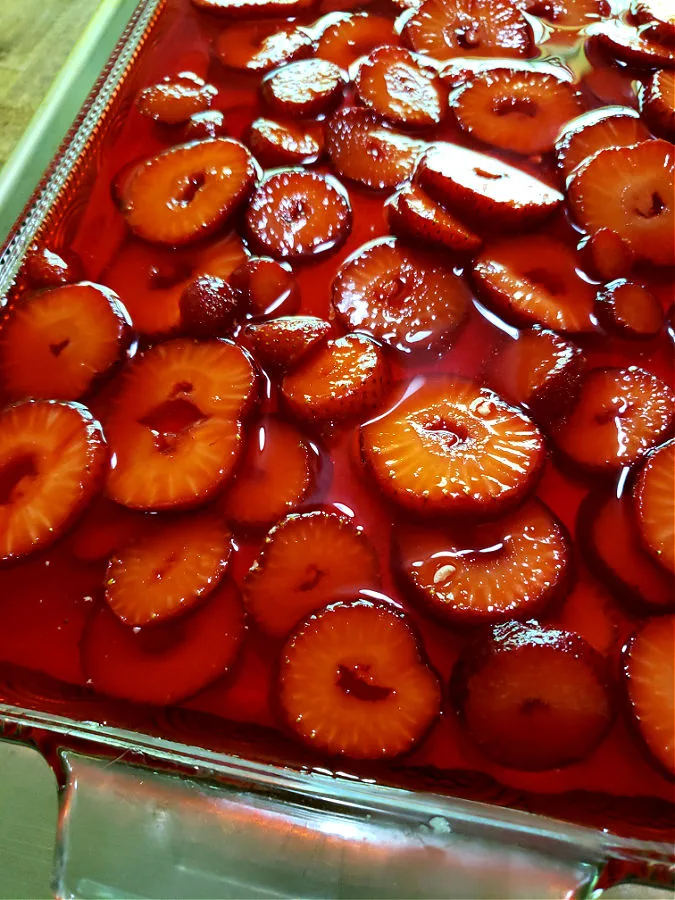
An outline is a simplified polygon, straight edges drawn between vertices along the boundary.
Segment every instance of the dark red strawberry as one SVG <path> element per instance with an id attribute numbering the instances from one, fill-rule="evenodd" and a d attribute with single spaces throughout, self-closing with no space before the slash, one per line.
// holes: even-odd
<path id="1" fill-rule="evenodd" d="M 509 405 L 490 390 L 456 377 L 447 377 L 428 382 L 389 412 L 361 428 L 361 444 L 363 458 L 384 494 L 405 510 L 425 516 L 470 516 L 480 518 L 492 517 L 519 503 L 534 485 L 544 460 L 544 441 L 537 428 L 523 412 Z"/>
<path id="2" fill-rule="evenodd" d="M 245 327 L 244 337 L 254 356 L 265 369 L 272 371 L 286 371 L 294 367 L 302 357 L 326 341 L 332 330 L 328 321 L 312 316 L 286 316 L 250 324 Z"/>
<path id="3" fill-rule="evenodd" d="M 662 328 L 664 319 L 662 307 L 658 299 L 643 285 L 623 279 L 619 279 L 610 283 L 597 293 L 595 310 L 598 322 L 609 332 L 628 339 L 644 340 L 656 336 Z"/>
<path id="4" fill-rule="evenodd" d="M 68 527 L 100 488 L 105 477 L 109 456 L 100 425 L 85 407 L 77 404 L 36 399 L 8 407 L 0 415 L 0 561 L 13 560 L 53 543 Z"/>
<path id="5" fill-rule="evenodd" d="M 662 69 L 655 72 L 647 79 L 640 94 L 640 107 L 642 115 L 652 131 L 658 136 L 672 142 L 675 141 L 675 71 Z"/>
<path id="6" fill-rule="evenodd" d="M 287 64 L 265 76 L 261 85 L 262 96 L 267 105 L 281 115 L 305 117 L 314 117 L 331 109 L 340 103 L 346 80 L 345 73 L 335 64 L 327 60 L 316 58 Z"/>
<path id="7" fill-rule="evenodd" d="M 241 295 L 244 306 L 250 316 L 257 317 L 276 315 L 290 315 L 296 312 L 300 305 L 300 291 L 296 280 L 289 265 L 266 257 L 252 257 L 235 270 L 229 278 L 230 285 Z"/>
<path id="8" fill-rule="evenodd" d="M 99 496 L 91 501 L 80 517 L 67 539 L 68 549 L 77 560 L 87 563 L 108 560 L 119 547 L 128 544 L 141 534 L 147 528 L 147 516 L 143 513 L 131 510 L 118 505 L 104 496 Z"/>
<path id="9" fill-rule="evenodd" d="M 235 19 L 246 18 L 280 16 L 292 16 L 301 14 L 315 6 L 315 0 L 192 0 L 193 4 L 199 9 L 221 16 Z"/>
<path id="10" fill-rule="evenodd" d="M 675 38 L 675 13 L 670 0 L 633 0 L 631 7 L 631 14 L 638 23 L 649 26 L 646 32 L 653 35 L 667 43 Z"/>
<path id="11" fill-rule="evenodd" d="M 143 89 L 136 99 L 136 107 L 142 115 L 167 125 L 174 125 L 186 122 L 195 114 L 207 110 L 212 104 L 218 92 L 214 86 L 206 83 L 203 79 L 189 72 L 181 72 L 176 78 L 166 77 L 161 81 Z"/>
<path id="12" fill-rule="evenodd" d="M 243 144 L 228 138 L 216 138 L 170 148 L 137 167 L 124 183 L 121 198 L 122 211 L 129 226 L 134 233 L 148 241 L 171 245 L 179 245 L 207 236 L 222 226 L 245 198 L 256 179 L 257 168 L 252 156 Z"/>
<path id="13" fill-rule="evenodd" d="M 261 552 L 245 579 L 244 598 L 246 607 L 260 629 L 273 637 L 282 638 L 311 613 L 335 601 L 351 599 L 357 596 L 360 590 L 378 588 L 380 581 L 379 564 L 375 553 L 362 528 L 342 516 L 324 511 L 290 515 L 272 529 L 266 539 Z"/>
<path id="14" fill-rule="evenodd" d="M 423 68 L 411 52 L 403 48 L 391 46 L 379 46 L 360 65 L 355 85 L 355 89 L 359 99 L 376 113 L 394 124 L 418 128 L 438 125 L 445 116 L 447 109 L 447 92 L 435 71 L 430 68 Z"/>
<path id="15" fill-rule="evenodd" d="M 205 602 L 175 621 L 169 621 L 145 628 L 132 628 L 125 624 L 106 606 L 101 606 L 93 612 L 86 626 L 81 644 L 82 666 L 89 685 L 99 693 L 135 702 L 164 706 L 182 701 L 231 669 L 245 635 L 244 612 L 236 586 L 226 579 Z"/>
<path id="16" fill-rule="evenodd" d="M 182 293 L 179 303 L 182 332 L 197 337 L 208 338 L 228 335 L 231 331 L 241 307 L 241 297 L 224 279 L 202 274 L 192 281 Z"/>
<path id="17" fill-rule="evenodd" d="M 579 401 L 569 417 L 552 433 L 556 446 L 576 465 L 593 472 L 611 473 L 620 468 L 632 465 L 652 447 L 668 436 L 675 424 L 675 394 L 659 377 L 632 365 L 628 368 L 600 368 L 589 371 L 583 381 Z"/>
<path id="18" fill-rule="evenodd" d="M 584 162 L 598 152 L 607 148 L 628 146 L 648 139 L 649 135 L 636 110 L 629 107 L 608 106 L 589 111 L 571 120 L 560 130 L 555 143 L 557 160 L 565 175 L 569 176 Z"/>
<path id="19" fill-rule="evenodd" d="M 665 42 L 661 40 L 662 36 L 657 29 L 632 27 L 618 18 L 613 19 L 591 26 L 588 33 L 591 46 L 595 44 L 612 57 L 622 62 L 637 66 L 664 67 L 675 67 L 675 43 L 670 39 Z"/>
<path id="20" fill-rule="evenodd" d="M 539 324 L 558 331 L 581 332 L 593 330 L 594 288 L 578 274 L 579 262 L 573 250 L 557 239 L 546 235 L 537 235 L 524 238 L 506 238 L 485 245 L 474 262 L 472 272 L 473 280 L 480 297 L 504 319 L 517 325 Z"/>
<path id="21" fill-rule="evenodd" d="M 458 219 L 433 200 L 415 183 L 406 183 L 387 200 L 385 207 L 388 223 L 392 232 L 402 238 L 422 244 L 432 243 L 459 254 L 472 254 L 480 248 L 483 240 Z"/>
<path id="22" fill-rule="evenodd" d="M 249 132 L 249 144 L 252 151 L 261 163 L 267 166 L 306 164 L 316 162 L 323 152 L 324 142 L 323 131 L 319 123 L 295 123 L 281 122 L 261 117 L 252 122 Z"/>
<path id="23" fill-rule="evenodd" d="M 572 28 L 584 26 L 595 20 L 611 15 L 612 10 L 610 0 L 516 0 L 515 5 L 524 11 L 546 20 L 559 27 Z"/>
<path id="24" fill-rule="evenodd" d="M 392 19 L 370 13 L 361 12 L 345 15 L 330 23 L 322 33 L 317 49 L 317 56 L 334 63 L 346 71 L 359 58 L 367 55 L 373 48 L 385 45 L 395 45 L 400 42 Z"/>
<path id="25" fill-rule="evenodd" d="M 57 251 L 39 243 L 33 243 L 29 249 L 24 260 L 24 269 L 26 277 L 31 287 L 38 288 L 54 287 L 79 281 L 82 277 L 82 266 L 80 261 L 73 252 L 62 248 Z"/>
<path id="26" fill-rule="evenodd" d="M 232 536 L 224 522 L 212 514 L 200 513 L 169 519 L 151 519 L 143 533 L 130 543 L 116 549 L 108 565 L 105 580 L 105 597 L 109 607 L 121 621 L 130 626 L 137 627 L 161 622 L 171 617 L 183 614 L 214 589 L 222 578 L 232 552 Z"/>
<path id="27" fill-rule="evenodd" d="M 246 227 L 250 241 L 259 251 L 280 259 L 313 256 L 338 248 L 346 239 L 351 231 L 352 213 L 347 193 L 339 182 L 330 176 L 299 170 L 291 170 L 274 173 L 258 186 L 251 199 L 246 214 Z"/>
<path id="28" fill-rule="evenodd" d="M 446 265 L 435 258 L 408 248 L 395 238 L 385 238 L 368 244 L 361 248 L 343 264 L 332 284 L 332 305 L 338 320 L 348 330 L 369 332 L 379 341 L 404 352 L 438 350 L 447 345 L 452 335 L 466 319 L 470 305 L 470 295 L 463 281 Z"/>
<path id="29" fill-rule="evenodd" d="M 675 574 L 675 441 L 670 441 L 648 455 L 635 484 L 634 498 L 637 523 L 644 545 L 654 558 L 669 572 Z"/>
<path id="30" fill-rule="evenodd" d="M 571 572 L 571 545 L 563 526 L 544 505 L 532 500 L 504 519 L 476 526 L 448 525 L 434 530 L 409 524 L 400 527 L 395 534 L 395 559 L 405 582 L 433 615 L 450 625 L 477 625 L 536 615 L 564 594 L 569 584 Z"/>
<path id="31" fill-rule="evenodd" d="M 0 327 L 0 376 L 2 393 L 8 399 L 39 398 L 74 400 L 80 398 L 103 376 L 107 374 L 131 352 L 134 337 L 130 319 L 117 294 L 105 287 L 87 282 L 65 285 L 24 297 L 12 308 Z"/>
<path id="32" fill-rule="evenodd" d="M 118 503 L 134 508 L 156 510 L 197 505 L 215 494 L 232 474 L 242 448 L 241 419 L 254 399 L 255 373 L 251 360 L 240 348 L 227 341 L 216 340 L 197 343 L 185 338 L 156 345 L 129 365 L 105 424 L 106 435 L 116 460 L 107 480 L 107 494 Z"/>
<path id="33" fill-rule="evenodd" d="M 282 650 L 278 686 L 279 703 L 288 727 L 310 747 L 335 756 L 357 759 L 384 759 L 406 753 L 425 735 L 441 712 L 441 690 L 438 678 L 425 661 L 415 635 L 404 614 L 397 607 L 361 602 L 335 604 L 313 616 L 292 635 Z"/>
<path id="34" fill-rule="evenodd" d="M 558 768 L 584 758 L 596 748 L 608 732 L 614 717 L 614 702 L 603 657 L 578 634 L 540 625 L 535 622 L 519 623 L 513 622 L 495 627 L 490 636 L 482 644 L 467 651 L 454 671 L 452 688 L 459 715 L 470 736 L 486 756 L 502 766 L 519 770 L 534 771 Z"/>
<path id="35" fill-rule="evenodd" d="M 594 648 L 604 655 L 615 649 L 620 633 L 621 616 L 611 592 L 590 575 L 586 575 L 582 570 L 560 609 L 551 611 L 551 619 L 554 626 L 581 634 Z"/>
<path id="36" fill-rule="evenodd" d="M 223 65 L 231 69 L 262 73 L 270 71 L 281 65 L 311 56 L 313 47 L 312 40 L 308 33 L 302 29 L 282 21 L 245 22 L 229 25 L 220 34 L 215 42 L 216 53 Z"/>
<path id="37" fill-rule="evenodd" d="M 583 238 L 578 247 L 584 258 L 584 267 L 601 281 L 610 282 L 628 275 L 632 268 L 634 260 L 633 252 L 626 242 L 614 231 L 609 228 L 602 228 L 592 234 Z"/>
<path id="38" fill-rule="evenodd" d="M 219 110 L 208 109 L 208 110 L 191 115 L 184 125 L 180 132 L 182 141 L 189 142 L 210 138 L 223 137 L 227 132 L 224 114 Z"/>
<path id="39" fill-rule="evenodd" d="M 560 128 L 571 118 L 578 115 L 584 109 L 579 94 L 569 82 L 546 72 L 501 68 L 491 68 L 475 74 L 453 97 L 452 104 L 458 122 L 463 130 L 479 140 L 502 149 L 526 155 L 535 155 L 551 151 Z"/>

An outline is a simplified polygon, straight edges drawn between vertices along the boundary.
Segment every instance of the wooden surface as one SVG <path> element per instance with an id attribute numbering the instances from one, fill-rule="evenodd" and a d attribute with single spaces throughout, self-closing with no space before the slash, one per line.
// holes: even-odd
<path id="1" fill-rule="evenodd" d="M 97 0 L 0 0 L 0 168 L 5 161 L 36 110 L 55 76 L 96 9 Z"/>

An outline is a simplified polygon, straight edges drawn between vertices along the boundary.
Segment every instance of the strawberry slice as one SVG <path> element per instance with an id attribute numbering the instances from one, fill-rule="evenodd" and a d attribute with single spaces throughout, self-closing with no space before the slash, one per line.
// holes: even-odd
<path id="1" fill-rule="evenodd" d="M 216 340 L 197 343 L 184 338 L 157 345 L 129 365 L 106 421 L 106 434 L 116 461 L 107 480 L 107 495 L 123 505 L 141 509 L 156 510 L 197 505 L 211 497 L 232 474 L 241 450 L 241 419 L 253 401 L 256 378 L 251 360 L 243 350 L 228 341 Z"/>
<path id="2" fill-rule="evenodd" d="M 30 286 L 36 288 L 48 288 L 76 282 L 82 279 L 82 266 L 80 260 L 70 251 L 64 248 L 57 249 L 34 242 L 29 249 L 24 260 L 24 270 L 26 278 Z"/>
<path id="3" fill-rule="evenodd" d="M 331 755 L 357 759 L 385 759 L 405 753 L 421 740 L 441 713 L 441 689 L 439 680 L 422 655 L 422 649 L 406 617 L 397 608 L 362 602 L 335 604 L 312 617 L 291 636 L 282 651 L 279 673 L 279 703 L 289 728 L 306 744 Z"/>
<path id="4" fill-rule="evenodd" d="M 246 213 L 246 227 L 251 243 L 264 253 L 280 259 L 314 256 L 336 249 L 343 244 L 351 231 L 352 213 L 347 193 L 338 181 L 330 176 L 299 170 L 276 172 L 263 181 L 253 194 Z"/>
<path id="5" fill-rule="evenodd" d="M 203 338 L 225 336 L 231 332 L 240 311 L 241 296 L 223 279 L 203 274 L 190 282 L 181 295 L 179 303 L 182 331 L 187 334 Z"/>
<path id="6" fill-rule="evenodd" d="M 638 23 L 649 26 L 649 33 L 654 34 L 666 43 L 675 37 L 675 13 L 670 0 L 633 0 L 630 12 Z"/>
<path id="7" fill-rule="evenodd" d="M 319 511 L 289 515 L 269 532 L 260 554 L 247 575 L 244 588 L 244 599 L 246 607 L 260 629 L 270 636 L 283 639 L 303 618 L 332 602 L 354 598 L 361 589 L 377 588 L 380 582 L 379 565 L 376 555 L 362 528 L 343 516 Z"/>
<path id="8" fill-rule="evenodd" d="M 193 114 L 205 111 L 211 106 L 218 92 L 216 88 L 191 72 L 181 72 L 176 78 L 166 77 L 161 81 L 143 89 L 136 98 L 136 107 L 141 114 L 163 124 L 174 125 L 187 122 Z"/>
<path id="9" fill-rule="evenodd" d="M 311 316 L 285 316 L 267 321 L 249 324 L 244 331 L 244 336 L 255 357 L 264 368 L 271 371 L 286 371 L 294 367 L 303 357 L 326 341 L 331 332 L 331 325 L 323 319 Z"/>
<path id="10" fill-rule="evenodd" d="M 201 513 L 171 519 L 155 520 L 136 540 L 117 549 L 109 562 L 105 578 L 105 598 L 111 610 L 126 625 L 138 627 L 161 622 L 171 617 L 183 614 L 214 589 L 223 576 L 233 549 L 231 535 L 225 524 L 214 515 Z"/>
<path id="11" fill-rule="evenodd" d="M 224 114 L 219 110 L 208 109 L 204 111 L 195 113 L 194 112 L 184 124 L 180 132 L 182 142 L 187 143 L 203 139 L 220 137 L 226 135 L 225 118 Z"/>
<path id="12" fill-rule="evenodd" d="M 584 162 L 598 152 L 613 147 L 626 147 L 647 140 L 649 135 L 636 110 L 629 107 L 607 106 L 586 112 L 569 121 L 561 130 L 555 142 L 557 162 L 566 176 L 570 175 Z"/>
<path id="13" fill-rule="evenodd" d="M 407 524 L 397 530 L 395 551 L 404 581 L 430 612 L 446 624 L 475 625 L 500 622 L 536 614 L 564 595 L 569 584 L 571 572 L 571 544 L 563 526 L 541 502 L 532 500 L 504 519 L 476 526 L 457 525 L 435 530 Z"/>
<path id="14" fill-rule="evenodd" d="M 623 664 L 624 686 L 627 694 L 633 721 L 652 762 L 656 764 L 660 771 L 671 779 L 675 777 L 675 720 L 672 713 L 675 702 L 675 615 L 648 620 L 629 640 L 623 650 Z"/>
<path id="15" fill-rule="evenodd" d="M 321 428 L 348 421 L 362 419 L 380 406 L 388 390 L 391 378 L 388 364 L 379 346 L 366 335 L 350 334 L 325 343 L 284 377 L 281 386 L 282 397 L 288 408 L 298 419 Z"/>
<path id="16" fill-rule="evenodd" d="M 450 268 L 433 257 L 407 248 L 394 238 L 385 238 L 370 243 L 361 248 L 343 264 L 332 284 L 332 305 L 339 322 L 348 330 L 369 332 L 379 341 L 403 352 L 438 350 L 448 345 L 453 334 L 466 319 L 470 305 L 470 295 L 464 283 Z"/>
<path id="17" fill-rule="evenodd" d="M 326 112 L 338 105 L 341 100 L 346 81 L 346 75 L 338 66 L 327 60 L 316 58 L 287 64 L 265 76 L 261 84 L 261 95 L 266 104 L 282 115 L 302 117 L 313 117 Z"/>
<path id="18" fill-rule="evenodd" d="M 530 57 L 535 55 L 536 49 L 532 28 L 521 12 L 507 0 L 457 0 L 450 4 L 440 0 L 425 0 L 404 25 L 402 33 L 405 40 L 413 50 L 441 60 L 459 56 L 473 56 Z"/>
<path id="19" fill-rule="evenodd" d="M 559 331 L 574 332 L 593 331 L 594 288 L 578 274 L 578 261 L 574 251 L 557 239 L 546 235 L 534 235 L 526 238 L 506 238 L 486 245 L 474 261 L 472 275 L 476 289 L 482 299 L 504 319 L 517 325 L 540 324 Z"/>
<path id="20" fill-rule="evenodd" d="M 68 550 L 77 560 L 87 563 L 107 561 L 119 547 L 131 542 L 147 528 L 147 518 L 145 514 L 121 506 L 101 495 L 91 501 L 73 529 L 67 539 Z"/>
<path id="21" fill-rule="evenodd" d="M 232 668 L 245 635 L 244 613 L 238 590 L 226 579 L 205 602 L 175 621 L 168 621 L 145 628 L 132 628 L 126 625 L 105 605 L 95 610 L 86 625 L 81 645 L 82 665 L 89 685 L 99 693 L 135 702 L 164 706 L 178 703 L 195 693 Z"/>
<path id="22" fill-rule="evenodd" d="M 317 459 L 315 449 L 294 426 L 273 417 L 269 417 L 250 427 L 250 438 L 242 463 L 232 483 L 219 503 L 219 507 L 226 519 L 241 528 L 252 530 L 268 528 L 299 505 L 311 491 L 315 480 Z"/>
<path id="23" fill-rule="evenodd" d="M 584 256 L 584 266 L 600 280 L 607 283 L 624 277 L 631 271 L 634 260 L 634 254 L 626 242 L 614 230 L 607 228 L 602 228 L 592 234 L 587 236 L 579 243 L 578 248 Z"/>
<path id="24" fill-rule="evenodd" d="M 491 68 L 477 73 L 454 96 L 452 104 L 459 125 L 467 133 L 481 141 L 502 149 L 526 155 L 537 155 L 552 150 L 559 130 L 569 119 L 579 114 L 584 109 L 579 94 L 570 83 L 549 73 L 533 70 L 527 71 L 505 68 Z"/>
<path id="25" fill-rule="evenodd" d="M 535 771 L 558 768 L 585 758 L 598 746 L 609 730 L 614 717 L 614 703 L 603 658 L 578 634 L 540 625 L 535 622 L 514 622 L 494 627 L 489 637 L 479 646 L 470 648 L 454 670 L 452 688 L 459 715 L 470 736 L 485 755 L 500 765 L 518 770 Z"/>
<path id="26" fill-rule="evenodd" d="M 589 39 L 588 43 L 592 48 L 594 44 L 614 58 L 622 62 L 638 66 L 667 67 L 675 67 L 675 46 L 671 38 L 664 42 L 658 28 L 634 28 L 617 18 L 590 26 L 587 32 Z"/>
<path id="27" fill-rule="evenodd" d="M 399 133 L 383 122 L 372 111 L 356 107 L 347 107 L 340 110 L 329 119 L 326 126 L 326 149 L 335 170 L 341 175 L 375 189 L 395 188 L 402 184 L 412 173 L 417 160 L 427 146 L 425 142 Z"/>
<path id="28" fill-rule="evenodd" d="M 300 293 L 298 284 L 289 265 L 266 257 L 251 257 L 231 274 L 229 281 L 231 286 L 240 294 L 242 301 L 250 316 L 255 317 L 274 315 L 289 315 L 295 313 L 300 305 Z"/>
<path id="29" fill-rule="evenodd" d="M 334 63 L 344 70 L 348 70 L 352 64 L 375 48 L 384 45 L 395 45 L 400 43 L 392 19 L 370 13 L 360 13 L 348 14 L 330 23 L 322 33 L 317 49 L 317 56 Z"/>
<path id="30" fill-rule="evenodd" d="M 515 5 L 520 9 L 530 14 L 544 19 L 559 27 L 576 28 L 586 25 L 591 22 L 611 15 L 611 9 L 610 0 L 516 0 Z"/>
<path id="31" fill-rule="evenodd" d="M 228 138 L 216 138 L 173 147 L 155 156 L 137 167 L 125 181 L 121 190 L 121 209 L 131 230 L 143 239 L 161 244 L 176 245 L 187 243 L 212 233 L 221 227 L 245 198 L 256 179 L 257 168 L 252 156 L 243 144 Z"/>
<path id="32" fill-rule="evenodd" d="M 9 399 L 38 398 L 75 400 L 87 393 L 91 387 L 133 351 L 132 344 L 134 337 L 129 316 L 116 293 L 105 287 L 87 282 L 65 285 L 27 296 L 11 309 L 0 328 L 0 373 L 3 394 Z"/>
<path id="33" fill-rule="evenodd" d="M 316 123 L 304 123 L 300 124 L 281 122 L 260 116 L 251 124 L 248 137 L 251 150 L 262 164 L 269 166 L 309 164 L 317 161 L 323 152 L 324 140 L 321 126 Z"/>
<path id="34" fill-rule="evenodd" d="M 392 232 L 402 238 L 425 244 L 433 243 L 459 254 L 472 254 L 480 248 L 482 239 L 454 216 L 433 200 L 415 183 L 406 183 L 387 200 L 385 207 L 388 223 Z"/>
<path id="35" fill-rule="evenodd" d="M 416 178 L 424 189 L 436 200 L 482 230 L 508 230 L 532 228 L 551 215 L 560 207 L 564 197 L 557 191 L 522 171 L 483 154 L 450 143 L 437 143 L 432 146 L 419 162 L 416 172 Z"/>
<path id="36" fill-rule="evenodd" d="M 592 472 L 610 473 L 622 467 L 630 466 L 645 454 L 650 448 L 664 439 L 675 425 L 675 393 L 659 377 L 632 365 L 628 368 L 600 368 L 589 371 L 584 379 L 578 404 L 566 421 L 556 428 L 552 435 L 556 445 L 574 464 Z"/>
<path id="37" fill-rule="evenodd" d="M 645 121 L 656 135 L 672 142 L 675 141 L 675 72 L 671 70 L 658 70 L 647 79 L 639 95 L 641 113 Z"/>
<path id="38" fill-rule="evenodd" d="M 53 543 L 69 526 L 101 486 L 108 464 L 108 452 L 100 426 L 87 409 L 79 404 L 35 399 L 9 407 L 0 414 L 0 561 L 13 560 Z"/>
<path id="39" fill-rule="evenodd" d="M 675 574 L 675 441 L 670 441 L 648 455 L 635 484 L 634 497 L 637 522 L 644 545 L 654 558 L 670 572 Z"/>
<path id="40" fill-rule="evenodd" d="M 355 90 L 360 100 L 377 114 L 394 124 L 418 128 L 438 125 L 444 117 L 447 109 L 447 93 L 436 72 L 429 68 L 423 68 L 409 51 L 403 48 L 390 46 L 379 46 L 360 65 L 355 85 Z"/>
<path id="41" fill-rule="evenodd" d="M 661 330 L 663 323 L 663 311 L 659 300 L 643 285 L 623 279 L 618 279 L 605 286 L 597 295 L 595 311 L 599 322 L 607 331 L 628 339 L 643 340 L 656 336 Z"/>
<path id="42" fill-rule="evenodd" d="M 269 72 L 277 67 L 311 55 L 313 48 L 312 39 L 306 31 L 279 20 L 270 20 L 262 22 L 244 22 L 230 25 L 220 33 L 215 43 L 216 53 L 223 65 L 230 69 L 261 73 Z"/>
<path id="43" fill-rule="evenodd" d="M 543 437 L 527 416 L 489 390 L 459 378 L 446 377 L 427 383 L 389 412 L 361 428 L 362 456 L 384 494 L 407 511 L 426 516 L 472 516 L 484 518 L 496 515 L 521 501 L 534 485 L 544 460 L 545 451 Z"/>
<path id="44" fill-rule="evenodd" d="M 213 14 L 236 19 L 245 18 L 280 16 L 294 16 L 310 10 L 315 4 L 315 0 L 191 0 L 197 8 Z"/>
<path id="45" fill-rule="evenodd" d="M 497 393 L 511 403 L 524 406 L 537 421 L 547 425 L 564 416 L 577 401 L 585 361 L 583 352 L 574 344 L 552 331 L 535 326 L 520 334 L 516 340 L 508 340 L 489 361 L 486 374 L 488 382 Z"/>

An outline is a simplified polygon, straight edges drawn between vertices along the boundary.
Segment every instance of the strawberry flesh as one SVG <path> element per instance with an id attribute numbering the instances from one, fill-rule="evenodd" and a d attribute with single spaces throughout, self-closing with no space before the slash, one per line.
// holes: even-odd
<path id="1" fill-rule="evenodd" d="M 608 106 L 587 112 L 572 119 L 562 127 L 555 141 L 557 161 L 566 176 L 572 174 L 580 165 L 599 151 L 612 147 L 626 147 L 648 139 L 649 135 L 636 110 L 629 107 Z"/>
<path id="2" fill-rule="evenodd" d="M 329 61 L 346 70 L 361 57 L 366 55 L 374 48 L 385 45 L 395 45 L 399 43 L 399 39 L 394 29 L 394 23 L 388 18 L 367 13 L 356 13 L 350 15 L 346 15 L 328 25 L 322 33 L 317 49 L 317 56 Z"/>
<path id="3" fill-rule="evenodd" d="M 657 297 L 641 284 L 623 279 L 618 279 L 605 286 L 597 295 L 595 311 L 599 323 L 609 332 L 628 339 L 642 340 L 654 337 L 660 332 L 664 320 L 662 307 Z"/>
<path id="4" fill-rule="evenodd" d="M 218 92 L 216 88 L 192 73 L 182 73 L 175 79 L 167 78 L 142 90 L 136 100 L 137 109 L 142 115 L 167 125 L 177 125 L 188 121 L 192 115 L 205 111 L 211 106 Z"/>
<path id="5" fill-rule="evenodd" d="M 221 32 L 215 43 L 215 51 L 223 65 L 233 70 L 263 73 L 268 72 L 284 64 L 308 57 L 312 54 L 312 38 L 303 30 L 283 22 L 270 21 L 261 22 L 244 22 L 230 25 Z"/>
<path id="6" fill-rule="evenodd" d="M 662 69 L 655 72 L 647 79 L 640 94 L 640 110 L 645 121 L 656 135 L 672 142 L 675 141 L 675 71 Z"/>
<path id="7" fill-rule="evenodd" d="M 289 265 L 266 257 L 252 257 L 235 270 L 229 278 L 229 283 L 241 297 L 245 308 L 250 316 L 254 318 L 273 315 L 290 315 L 296 312 L 300 304 L 300 291 Z"/>
<path id="8" fill-rule="evenodd" d="M 675 442 L 671 440 L 650 454 L 642 467 L 635 486 L 634 498 L 637 523 L 644 545 L 654 559 L 662 565 L 670 574 L 675 574 Z"/>
<path id="9" fill-rule="evenodd" d="M 322 154 L 324 142 L 321 128 L 314 123 L 296 123 L 282 122 L 261 116 L 252 123 L 249 132 L 249 144 L 253 152 L 261 163 L 270 166 L 305 164 L 316 162 Z"/>

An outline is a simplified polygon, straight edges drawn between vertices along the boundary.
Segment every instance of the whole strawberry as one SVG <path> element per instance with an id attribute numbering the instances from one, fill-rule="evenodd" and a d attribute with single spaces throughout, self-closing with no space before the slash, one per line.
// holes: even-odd
<path id="1" fill-rule="evenodd" d="M 214 276 L 202 275 L 190 282 L 181 295 L 179 304 L 182 330 L 186 333 L 198 338 L 222 336 L 230 332 L 235 321 L 240 304 L 240 297 L 225 280 Z"/>

